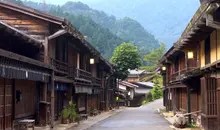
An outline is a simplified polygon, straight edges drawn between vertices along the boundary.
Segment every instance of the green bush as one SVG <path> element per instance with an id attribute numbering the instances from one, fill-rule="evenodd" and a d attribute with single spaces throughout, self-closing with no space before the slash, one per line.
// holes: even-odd
<path id="1" fill-rule="evenodd" d="M 75 104 L 71 101 L 68 106 L 67 106 L 62 110 L 61 115 L 63 119 L 68 119 L 68 118 L 72 120 L 73 122 L 75 120 L 77 116 L 76 109 L 76 104 Z"/>
<path id="2" fill-rule="evenodd" d="M 147 95 L 146 97 L 146 101 L 149 102 L 153 101 L 153 98 L 151 90 Z"/>
<path id="3" fill-rule="evenodd" d="M 143 105 L 147 103 L 147 100 L 143 100 L 142 102 L 142 106 Z"/>
<path id="4" fill-rule="evenodd" d="M 153 99 L 154 100 L 160 99 L 162 96 L 163 92 L 162 88 L 160 84 L 161 77 L 159 76 L 155 78 L 154 79 L 154 86 L 152 90 L 151 91 Z"/>

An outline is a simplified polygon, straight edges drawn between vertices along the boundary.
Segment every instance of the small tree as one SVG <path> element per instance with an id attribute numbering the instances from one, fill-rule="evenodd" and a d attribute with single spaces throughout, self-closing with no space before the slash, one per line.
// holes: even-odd
<path id="1" fill-rule="evenodd" d="M 130 43 L 127 43 L 123 42 L 122 44 L 115 48 L 113 55 L 110 61 L 116 65 L 117 66 L 116 73 L 116 74 L 118 78 L 123 80 L 126 79 L 129 73 L 128 70 L 131 69 L 135 69 L 140 67 L 142 63 L 140 54 L 139 53 L 138 48 Z"/>
<path id="2" fill-rule="evenodd" d="M 153 100 L 160 99 L 161 98 L 163 93 L 161 85 L 162 79 L 163 78 L 159 75 L 155 77 L 153 81 L 154 82 L 154 86 L 152 90 L 151 91 L 153 99 Z"/>
<path id="3" fill-rule="evenodd" d="M 144 59 L 149 65 L 147 66 L 142 67 L 148 71 L 154 71 L 158 65 L 159 61 L 164 54 L 166 50 L 165 47 L 167 46 L 163 43 L 161 43 L 159 48 L 158 48 L 154 50 L 149 54 L 146 55 Z"/>

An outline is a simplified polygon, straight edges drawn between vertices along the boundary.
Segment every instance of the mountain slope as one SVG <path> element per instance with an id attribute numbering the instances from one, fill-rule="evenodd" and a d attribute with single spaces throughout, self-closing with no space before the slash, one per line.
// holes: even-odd
<path id="1" fill-rule="evenodd" d="M 155 39 L 153 35 L 152 35 L 144 29 L 142 25 L 136 21 L 130 18 L 126 17 L 123 18 L 118 20 L 114 17 L 116 16 L 110 16 L 105 13 L 101 11 L 95 10 L 84 4 L 80 2 L 68 2 L 62 6 L 62 10 L 63 8 L 66 12 L 70 12 L 76 15 L 80 14 L 81 15 L 92 18 L 95 22 L 104 27 L 109 29 L 111 32 L 115 34 L 119 37 L 126 41 L 129 41 L 134 43 L 138 46 L 139 46 L 142 53 L 145 54 L 154 48 L 160 47 L 159 46 L 159 42 Z"/>
<path id="2" fill-rule="evenodd" d="M 144 29 L 141 25 L 141 24 L 134 20 L 126 17 L 122 19 L 118 20 L 117 20 L 115 16 L 110 16 L 105 13 L 105 12 L 92 9 L 87 5 L 80 2 L 67 2 L 67 3 L 59 7 L 67 13 L 72 14 L 76 16 L 81 15 L 85 17 L 90 18 L 96 23 L 104 28 L 105 28 L 109 29 L 112 33 L 116 35 L 124 41 L 129 42 L 131 42 L 140 47 L 140 50 L 142 54 L 143 55 L 149 52 L 153 49 L 159 47 L 159 42 L 155 39 L 153 35 L 152 35 Z M 38 4 L 33 2 L 26 2 L 28 1 L 24 2 L 25 5 L 30 6 L 34 8 L 46 11 L 48 11 L 57 7 L 53 5 L 47 5 L 47 8 L 42 8 L 43 6 L 42 4 Z"/>
<path id="3" fill-rule="evenodd" d="M 109 14 L 116 16 L 118 18 L 129 17 L 136 20 L 142 24 L 146 30 L 147 30 L 155 36 L 158 40 L 166 43 L 169 48 L 176 40 L 177 40 L 195 12 L 198 8 L 200 3 L 199 4 L 199 0 L 134 0 L 125 0 L 74 0 L 76 1 L 80 1 L 86 4 L 95 9 L 104 11 Z"/>

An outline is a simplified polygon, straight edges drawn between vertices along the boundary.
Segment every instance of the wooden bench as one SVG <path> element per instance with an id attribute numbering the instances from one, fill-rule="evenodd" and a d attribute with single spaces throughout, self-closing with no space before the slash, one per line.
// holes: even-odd
<path id="1" fill-rule="evenodd" d="M 34 130 L 35 122 L 35 120 L 27 119 L 23 119 L 25 120 L 18 120 L 14 122 L 14 129 L 17 130 L 29 130 L 27 129 L 32 128 Z"/>

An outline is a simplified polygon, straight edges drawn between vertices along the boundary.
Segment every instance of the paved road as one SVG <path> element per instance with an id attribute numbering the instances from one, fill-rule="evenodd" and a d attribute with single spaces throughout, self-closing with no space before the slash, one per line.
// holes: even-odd
<path id="1" fill-rule="evenodd" d="M 169 127 L 169 123 L 161 116 L 157 113 L 157 108 L 161 108 L 162 102 L 162 100 L 158 100 L 156 101 L 140 107 L 138 108 L 127 108 L 123 111 L 115 115 L 100 122 L 88 129 L 89 130 L 171 130 Z"/>

